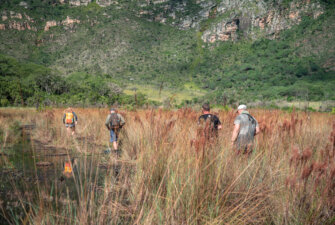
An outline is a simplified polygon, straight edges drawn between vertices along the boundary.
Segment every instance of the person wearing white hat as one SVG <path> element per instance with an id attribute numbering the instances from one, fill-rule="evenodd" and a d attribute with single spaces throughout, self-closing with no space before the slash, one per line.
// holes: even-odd
<path id="1" fill-rule="evenodd" d="M 235 119 L 234 122 L 234 128 L 231 140 L 233 147 L 234 145 L 237 150 L 239 154 L 242 150 L 243 152 L 241 153 L 251 153 L 253 146 L 254 140 L 254 136 L 258 134 L 260 131 L 258 123 L 256 119 L 250 115 L 248 111 L 247 110 L 247 106 L 242 104 L 238 106 L 237 111 L 238 115 Z"/>

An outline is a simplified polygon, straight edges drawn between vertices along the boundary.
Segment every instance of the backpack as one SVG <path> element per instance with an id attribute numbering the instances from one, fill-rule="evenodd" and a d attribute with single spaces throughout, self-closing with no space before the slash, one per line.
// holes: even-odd
<path id="1" fill-rule="evenodd" d="M 118 115 L 116 114 L 118 113 L 112 113 L 110 117 L 110 121 L 109 125 L 110 123 L 110 128 L 113 129 L 119 128 L 121 124 L 121 121 Z"/>
<path id="2" fill-rule="evenodd" d="M 251 125 L 251 129 L 250 129 L 255 135 L 256 129 L 256 124 L 257 126 L 256 121 L 250 114 L 244 114 L 248 116 L 249 122 Z"/>
<path id="3" fill-rule="evenodd" d="M 207 120 L 206 118 L 205 124 L 207 125 L 205 125 L 208 129 L 213 130 L 215 129 L 214 116 L 215 115 L 209 114 L 211 116 L 209 116 Z"/>
<path id="4" fill-rule="evenodd" d="M 64 173 L 72 173 L 72 169 L 71 164 L 70 162 L 65 162 L 64 165 Z"/>
<path id="5" fill-rule="evenodd" d="M 66 113 L 65 122 L 67 124 L 73 124 L 74 122 L 74 116 L 72 112 L 68 113 Z"/>
<path id="6" fill-rule="evenodd" d="M 209 117 L 208 115 L 207 119 L 202 118 L 199 120 L 199 124 L 200 122 L 205 132 L 206 133 L 211 134 L 209 133 L 215 132 L 216 128 L 215 130 L 215 116 L 213 114 L 209 114 Z"/>

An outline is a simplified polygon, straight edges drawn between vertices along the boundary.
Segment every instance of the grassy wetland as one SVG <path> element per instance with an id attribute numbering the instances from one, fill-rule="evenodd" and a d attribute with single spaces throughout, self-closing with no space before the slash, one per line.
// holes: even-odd
<path id="1" fill-rule="evenodd" d="M 32 109 L 2 108 L 0 112 L 1 138 L 0 167 L 1 184 L 0 195 L 0 224 L 335 224 L 335 116 L 329 113 L 305 112 L 285 112 L 277 110 L 250 110 L 260 124 L 261 133 L 257 137 L 257 143 L 251 156 L 236 155 L 230 144 L 233 121 L 236 115 L 234 111 L 215 111 L 223 124 L 218 139 L 209 141 L 204 138 L 202 128 L 195 123 L 201 112 L 186 108 L 177 110 L 155 110 L 121 111 L 127 122 L 120 135 L 122 152 L 121 156 L 103 153 L 109 142 L 109 136 L 104 124 L 109 109 L 74 109 L 79 118 L 75 137 L 67 136 L 66 130 L 62 123 L 63 109 L 50 109 L 39 111 Z M 70 164 L 72 169 L 67 171 L 65 167 Z"/>

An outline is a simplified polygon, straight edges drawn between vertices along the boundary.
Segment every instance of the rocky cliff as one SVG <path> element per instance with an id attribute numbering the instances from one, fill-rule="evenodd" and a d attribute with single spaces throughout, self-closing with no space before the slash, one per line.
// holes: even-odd
<path id="1" fill-rule="evenodd" d="M 324 13 L 324 9 L 320 3 L 316 1 L 306 0 L 295 0 L 283 2 L 284 1 L 248 0 L 220 0 L 216 1 L 208 0 L 186 1 L 173 1 L 162 0 L 158 1 L 145 1 L 138 4 L 143 9 L 138 12 L 139 16 L 144 16 L 152 20 L 158 21 L 162 23 L 169 23 L 176 26 L 181 29 L 188 29 L 193 28 L 202 32 L 202 38 L 204 42 L 226 41 L 231 40 L 235 41 L 242 36 L 254 39 L 264 36 L 270 38 L 275 38 L 280 31 L 291 28 L 294 25 L 299 24 L 304 16 L 316 18 Z"/>
<path id="2" fill-rule="evenodd" d="M 94 1 L 92 0 L 67 0 L 69 1 L 63 0 L 59 0 L 60 4 L 61 2 L 62 4 L 67 3 L 73 6 L 82 6 L 82 5 L 86 6 L 90 3 Z M 112 4 L 118 4 L 118 1 L 108 0 L 97 0 L 93 2 L 96 2 L 99 6 L 103 7 L 110 6 Z"/>
<path id="3" fill-rule="evenodd" d="M 252 39 L 256 39 L 260 37 L 274 38 L 278 35 L 280 31 L 291 28 L 294 25 L 299 24 L 304 16 L 316 18 L 324 13 L 324 9 L 318 1 L 308 0 L 301 0 L 281 1 L 255 0 L 194 0 L 190 1 L 182 0 L 175 1 L 169 0 L 143 0 L 137 1 L 133 4 L 115 0 L 96 0 L 95 3 L 101 7 L 107 7 L 113 5 L 117 5 L 120 7 L 126 7 L 133 11 L 138 17 L 142 17 L 152 21 L 157 21 L 161 23 L 169 24 L 183 30 L 188 29 L 196 29 L 202 33 L 201 37 L 204 42 L 213 43 L 217 41 L 226 41 L 230 40 L 235 41 L 244 37 Z M 0 30 L 8 29 L 25 30 L 38 30 L 34 24 L 34 20 L 27 15 L 12 11 L 3 11 L 1 14 L 3 23 L 0 23 Z M 76 19 L 68 17 L 62 21 L 45 21 L 43 29 L 47 32 L 50 27 L 63 25 L 72 27 L 76 23 L 81 23 Z M 94 0 L 56 0 L 53 4 L 68 4 L 73 7 L 82 6 L 86 6 Z M 19 5 L 25 8 L 29 7 L 28 2 L 22 1 Z"/>
<path id="4" fill-rule="evenodd" d="M 32 18 L 25 13 L 23 14 L 18 12 L 10 11 L 2 11 L 1 13 L 1 17 L 2 23 L 0 23 L 0 30 L 3 30 L 10 29 L 22 31 L 27 29 L 28 30 L 38 31 L 37 30 L 37 28 L 33 25 L 35 22 Z"/>

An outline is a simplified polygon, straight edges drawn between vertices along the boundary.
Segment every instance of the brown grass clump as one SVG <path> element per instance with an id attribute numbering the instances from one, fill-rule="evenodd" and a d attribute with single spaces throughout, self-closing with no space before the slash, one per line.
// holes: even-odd
<path id="1" fill-rule="evenodd" d="M 145 110 L 129 111 L 121 110 L 121 114 L 125 117 L 126 125 L 120 134 L 122 157 L 101 154 L 108 144 L 109 136 L 104 124 L 109 109 L 85 109 L 77 108 L 73 111 L 78 115 L 77 133 L 75 138 L 68 137 L 62 121 L 64 109 L 51 109 L 40 112 L 28 109 L 1 109 L 0 114 L 0 122 L 4 131 L 2 146 L 10 146 L 11 125 L 15 120 L 22 124 L 33 124 L 37 127 L 32 131 L 30 146 L 41 155 L 47 148 L 60 149 L 70 154 L 79 154 L 84 160 L 78 162 L 78 167 L 83 168 L 79 174 L 72 174 L 75 188 L 71 191 L 65 184 L 68 181 L 50 181 L 43 184 L 38 182 L 37 196 L 17 188 L 19 203 L 17 207 L 23 209 L 12 219 L 4 207 L 2 213 L 9 222 L 19 221 L 23 223 L 40 224 L 214 224 L 331 224 L 335 215 L 335 119 L 333 115 L 323 113 L 287 112 L 276 110 L 255 110 L 251 112 L 259 122 L 261 131 L 251 155 L 247 156 L 236 155 L 230 144 L 230 138 L 236 113 L 223 111 L 216 112 L 222 123 L 223 128 L 215 139 L 209 136 L 206 127 L 199 127 L 196 122 L 201 113 L 188 108 L 171 111 L 149 109 Z M 93 174 L 101 174 L 99 179 Z M 42 169 L 36 168 L 37 172 Z"/>

